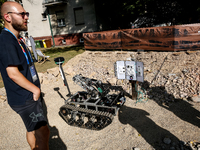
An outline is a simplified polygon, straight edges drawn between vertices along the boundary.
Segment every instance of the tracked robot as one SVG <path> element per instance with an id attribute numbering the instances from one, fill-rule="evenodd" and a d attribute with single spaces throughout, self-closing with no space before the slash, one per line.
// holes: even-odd
<path id="1" fill-rule="evenodd" d="M 125 103 L 125 99 L 123 91 L 119 91 L 118 93 L 110 94 L 110 89 L 111 85 L 109 84 L 105 84 L 98 80 L 88 78 L 81 75 L 76 75 L 72 78 L 74 82 L 80 86 L 85 90 L 83 91 L 79 91 L 74 94 L 71 94 L 62 66 L 64 62 L 64 58 L 63 57 L 59 57 L 54 59 L 55 63 L 60 66 L 59 67 L 60 71 L 64 84 L 67 87 L 69 95 L 68 93 L 69 98 L 66 100 L 64 105 L 60 107 L 59 115 L 66 121 L 66 123 L 72 126 L 76 126 L 81 128 L 85 128 L 95 130 L 100 130 L 104 128 L 110 124 L 119 110 L 121 106 Z"/>

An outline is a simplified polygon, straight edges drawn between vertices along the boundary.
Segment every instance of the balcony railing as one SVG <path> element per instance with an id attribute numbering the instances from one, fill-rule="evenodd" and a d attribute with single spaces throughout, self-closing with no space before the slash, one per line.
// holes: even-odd
<path id="1" fill-rule="evenodd" d="M 43 3 L 44 6 L 50 6 L 57 5 L 65 3 L 67 3 L 67 0 L 44 0 Z"/>

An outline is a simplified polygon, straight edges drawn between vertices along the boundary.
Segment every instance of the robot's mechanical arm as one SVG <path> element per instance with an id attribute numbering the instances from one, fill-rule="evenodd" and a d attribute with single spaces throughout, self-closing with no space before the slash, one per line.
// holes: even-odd
<path id="1" fill-rule="evenodd" d="M 73 78 L 73 81 L 87 91 L 90 95 L 94 97 L 95 96 L 99 96 L 99 97 L 104 94 L 107 93 L 107 89 L 106 91 L 101 81 L 99 80 L 92 79 L 84 77 L 80 74 L 79 75 L 75 75 Z"/>

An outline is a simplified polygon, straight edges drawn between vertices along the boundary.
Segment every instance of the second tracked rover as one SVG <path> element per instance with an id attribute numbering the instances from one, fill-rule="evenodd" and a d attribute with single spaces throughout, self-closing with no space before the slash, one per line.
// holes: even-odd
<path id="1" fill-rule="evenodd" d="M 73 77 L 73 81 L 84 89 L 84 91 L 79 91 L 72 95 L 68 86 L 67 81 L 65 77 L 62 65 L 64 63 L 64 59 L 63 57 L 59 57 L 54 59 L 55 63 L 59 66 L 60 72 L 64 83 L 68 90 L 69 94 L 68 93 L 69 98 L 66 100 L 64 105 L 60 107 L 59 115 L 65 120 L 67 124 L 78 127 L 96 130 L 100 130 L 104 128 L 110 124 L 120 108 L 125 102 L 124 92 L 120 91 L 117 93 L 110 93 L 110 89 L 111 85 L 109 84 L 105 84 L 98 80 L 88 78 L 81 75 L 76 75 Z"/>

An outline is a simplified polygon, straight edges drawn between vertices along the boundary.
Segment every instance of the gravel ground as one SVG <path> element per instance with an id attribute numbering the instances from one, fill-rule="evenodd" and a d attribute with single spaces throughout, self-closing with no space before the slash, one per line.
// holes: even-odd
<path id="1" fill-rule="evenodd" d="M 200 103 L 192 103 L 194 102 L 184 100 L 176 101 L 167 106 L 166 105 L 162 105 L 153 99 L 148 99 L 146 103 L 140 102 L 136 103 L 136 100 L 133 100 L 127 97 L 125 105 L 120 110 L 111 124 L 102 130 L 98 131 L 94 131 L 70 126 L 64 122 L 58 114 L 59 109 L 64 103 L 62 96 L 64 97 L 68 94 L 67 89 L 63 84 L 61 77 L 59 77 L 53 82 L 42 84 L 42 91 L 44 94 L 44 98 L 46 106 L 48 119 L 49 119 L 50 137 L 50 150 L 126 150 L 131 150 L 138 147 L 141 150 L 160 150 L 164 149 L 169 150 L 173 149 L 177 150 L 188 149 L 182 145 L 189 141 L 200 141 Z M 30 149 L 25 137 L 26 131 L 21 119 L 8 105 L 6 101 L 1 101 L 0 104 L 0 150 L 28 150 Z M 68 75 L 66 77 L 72 93 L 82 90 L 80 87 L 72 82 L 72 76 Z M 78 61 L 77 59 L 85 58 L 78 56 L 75 61 L 67 63 L 69 65 L 73 63 L 75 66 Z M 59 93 L 53 89 L 60 87 Z M 4 89 L 1 89 L 0 93 L 4 93 Z"/>

